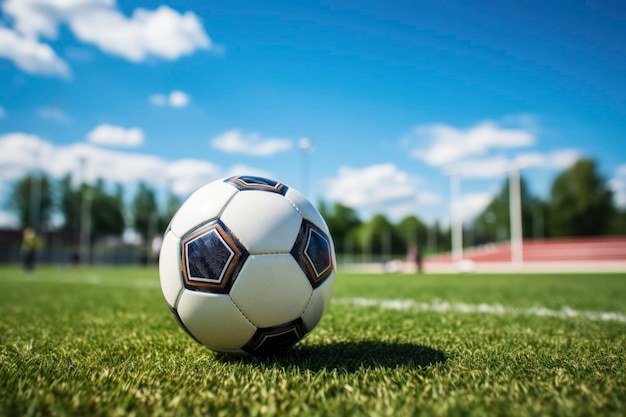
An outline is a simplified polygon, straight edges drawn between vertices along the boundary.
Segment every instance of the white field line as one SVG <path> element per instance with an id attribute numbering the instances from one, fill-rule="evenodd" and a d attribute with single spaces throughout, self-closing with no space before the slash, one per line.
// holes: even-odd
<path id="1" fill-rule="evenodd" d="M 556 310 L 540 307 L 523 308 L 506 307 L 501 305 L 454 303 L 438 300 L 434 300 L 430 302 L 419 302 L 412 300 L 382 299 L 358 298 L 332 298 L 332 304 L 349 305 L 359 307 L 376 307 L 389 310 L 408 310 L 432 312 L 453 312 L 469 314 L 474 313 L 482 314 L 511 315 L 524 315 L 546 317 L 552 317 L 564 319 L 571 318 L 584 318 L 595 321 L 612 321 L 626 323 L 626 314 L 611 312 L 578 311 L 566 306 Z M 33 276 L 11 277 L 7 279 L 0 279 L 0 283 L 22 283 L 49 282 L 85 285 L 144 288 L 160 288 L 159 280 L 146 278 L 129 280 L 113 279 L 104 279 L 96 274 L 78 277 L 52 278 Z"/>
<path id="2" fill-rule="evenodd" d="M 626 323 L 626 315 L 615 312 L 606 312 L 578 311 L 564 305 L 559 311 L 541 307 L 534 307 L 525 309 L 486 304 L 482 303 L 477 305 L 473 304 L 459 303 L 451 303 L 444 301 L 434 300 L 428 303 L 409 300 L 379 299 L 361 298 L 335 298 L 332 303 L 364 307 L 377 307 L 382 309 L 397 310 L 412 310 L 417 311 L 440 312 L 477 313 L 502 315 L 506 314 L 517 315 L 524 315 L 546 317 L 552 317 L 564 319 L 578 317 L 596 321 L 614 321 Z"/>
<path id="3" fill-rule="evenodd" d="M 128 280 L 116 279 L 104 279 L 100 276 L 94 274 L 83 276 L 70 276 L 61 278 L 57 277 L 53 278 L 33 275 L 26 275 L 19 277 L 14 276 L 7 279 L 0 278 L 0 284 L 5 283 L 58 283 L 82 285 L 110 286 L 117 287 L 152 288 L 160 288 L 160 284 L 158 279 L 149 279 L 145 278 Z"/>

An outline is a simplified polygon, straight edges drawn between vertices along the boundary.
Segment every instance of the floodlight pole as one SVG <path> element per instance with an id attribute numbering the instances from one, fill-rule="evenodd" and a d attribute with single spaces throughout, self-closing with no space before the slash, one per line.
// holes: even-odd
<path id="1" fill-rule="evenodd" d="M 40 230 L 40 218 L 41 196 L 41 191 L 43 178 L 41 174 L 36 170 L 31 177 L 31 215 L 30 224 L 38 233 Z"/>
<path id="2" fill-rule="evenodd" d="M 41 208 L 43 181 L 43 174 L 40 167 L 41 163 L 41 155 L 39 150 L 34 157 L 34 169 L 31 175 L 31 202 L 30 224 L 38 233 L 40 230 L 42 225 L 41 218 Z"/>
<path id="3" fill-rule="evenodd" d="M 306 137 L 302 137 L 298 142 L 298 146 L 302 151 L 302 186 L 301 193 L 307 197 L 308 197 L 309 167 L 309 154 L 313 148 L 313 144 L 310 138 Z"/>
<path id="4" fill-rule="evenodd" d="M 381 256 L 383 263 L 391 259 L 391 231 L 385 227 L 381 235 Z"/>
<path id="5" fill-rule="evenodd" d="M 522 226 L 521 203 L 521 195 L 520 174 L 519 169 L 514 169 L 509 172 L 509 195 L 510 217 L 511 245 L 511 261 L 512 265 L 518 267 L 522 265 L 523 261 L 523 233 Z"/>
<path id="6" fill-rule="evenodd" d="M 90 256 L 91 248 L 90 250 L 91 230 L 91 212 L 92 194 L 88 184 L 87 183 L 87 161 L 86 157 L 81 157 L 80 161 L 82 177 L 81 189 L 83 184 L 85 187 L 83 194 L 82 192 L 81 206 L 80 229 L 80 236 L 79 251 L 81 255 L 81 262 L 88 264 L 90 263 Z"/>
<path id="7" fill-rule="evenodd" d="M 463 259 L 463 220 L 461 211 L 458 206 L 460 199 L 460 186 L 461 174 L 451 174 L 450 179 L 451 201 L 450 199 L 452 242 L 452 260 L 457 263 Z"/>

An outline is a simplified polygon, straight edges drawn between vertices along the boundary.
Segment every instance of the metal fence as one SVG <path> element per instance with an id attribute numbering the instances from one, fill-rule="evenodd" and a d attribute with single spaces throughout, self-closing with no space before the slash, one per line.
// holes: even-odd
<path id="1" fill-rule="evenodd" d="M 156 263 L 156 257 L 149 253 L 144 245 L 133 245 L 124 243 L 117 239 L 97 239 L 90 247 L 88 253 L 82 253 L 80 257 L 80 265 L 144 265 Z M 74 259 L 79 247 L 75 233 L 55 231 L 51 232 L 44 232 L 40 234 L 44 244 L 36 253 L 36 263 L 47 265 L 69 265 Z M 0 230 L 0 264 L 13 264 L 22 262 L 22 230 Z"/>

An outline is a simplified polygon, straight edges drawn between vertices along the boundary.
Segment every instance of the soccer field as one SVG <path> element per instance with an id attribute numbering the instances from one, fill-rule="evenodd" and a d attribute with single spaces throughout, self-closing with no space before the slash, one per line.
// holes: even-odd
<path id="1" fill-rule="evenodd" d="M 447 415 L 582 415 L 626 416 L 626 274 L 470 275 L 361 275 L 341 273 L 337 276 L 333 301 L 318 327 L 287 354 L 272 358 L 218 356 L 197 344 L 180 329 L 161 298 L 157 269 L 87 269 L 73 271 L 57 268 L 40 268 L 30 276 L 16 268 L 0 267 L 0 416 L 34 415 L 143 416 L 366 415 L 370 416 Z"/>

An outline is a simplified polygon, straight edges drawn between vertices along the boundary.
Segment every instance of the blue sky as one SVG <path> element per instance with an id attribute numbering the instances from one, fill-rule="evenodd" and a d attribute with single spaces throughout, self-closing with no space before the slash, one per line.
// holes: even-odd
<path id="1" fill-rule="evenodd" d="M 183 197 L 206 182 L 228 175 L 249 173 L 273 177 L 303 191 L 314 201 L 338 201 L 358 209 L 364 218 L 381 212 L 396 220 L 409 214 L 449 222 L 449 172 L 462 172 L 462 209 L 466 219 L 478 212 L 501 186 L 507 169 L 519 167 L 534 193 L 546 197 L 553 177 L 582 155 L 595 158 L 622 208 L 626 206 L 626 10 L 623 2 L 532 1 L 470 2 L 335 1 L 331 2 L 236 1 L 3 0 L 0 33 L 0 196 L 6 201 L 12 180 L 36 169 L 58 177 L 68 172 L 125 184 L 130 195 L 137 181 L 148 181 L 162 193 L 170 187 Z M 298 146 L 302 137 L 310 138 L 313 147 L 306 152 Z M 0 224 L 14 221 L 8 212 L 0 213 Z"/>

